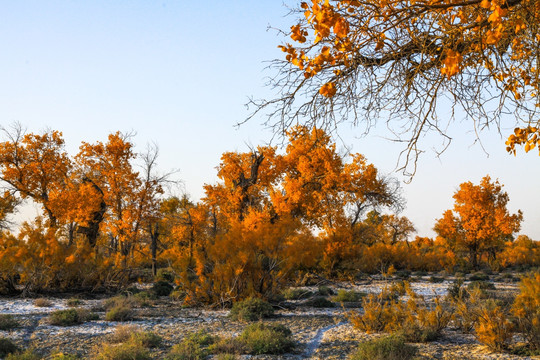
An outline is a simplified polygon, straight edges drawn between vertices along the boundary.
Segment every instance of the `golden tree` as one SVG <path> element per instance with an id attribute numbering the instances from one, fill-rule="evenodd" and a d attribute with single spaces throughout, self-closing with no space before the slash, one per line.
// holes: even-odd
<path id="1" fill-rule="evenodd" d="M 66 209 L 62 206 L 63 192 L 67 182 L 72 163 L 64 149 L 64 141 L 60 132 L 56 131 L 47 131 L 41 134 L 26 134 L 20 125 L 16 124 L 11 131 L 2 128 L 8 140 L 0 143 L 0 180 L 12 191 L 24 199 L 30 199 L 41 205 L 47 217 L 49 227 L 54 229 L 59 225 L 58 221 Z"/>
<path id="2" fill-rule="evenodd" d="M 476 130 L 488 127 L 512 126 L 518 121 L 502 124 L 503 114 L 513 113 L 512 118 L 519 119 L 519 127 L 508 139 L 508 151 L 515 151 L 515 145 L 525 144 L 525 150 L 529 151 L 540 141 L 538 111 L 540 105 L 539 80 L 540 3 L 536 0 L 471 0 L 467 1 L 427 0 L 312 0 L 301 3 L 295 12 L 297 19 L 289 33 L 290 41 L 280 46 L 286 59 L 276 61 L 277 73 L 271 84 L 277 91 L 277 98 L 253 102 L 256 113 L 263 111 L 269 116 L 268 123 L 280 131 L 300 122 L 323 128 L 334 129 L 337 123 L 348 121 L 369 130 L 379 118 L 385 118 L 395 135 L 407 143 L 407 161 L 417 155 L 419 138 L 427 131 L 435 131 L 445 136 L 446 123 L 453 118 L 454 110 L 463 110 L 465 117 L 473 122 Z M 452 111 L 440 107 L 442 98 L 449 100 Z"/>
<path id="3" fill-rule="evenodd" d="M 453 196 L 455 200 L 454 209 L 445 211 L 442 218 L 437 220 L 434 229 L 440 237 L 444 238 L 453 250 L 457 252 L 466 253 L 469 260 L 474 268 L 478 267 L 480 258 L 483 254 L 487 254 L 491 260 L 495 259 L 496 254 L 502 250 L 505 242 L 512 239 L 513 234 L 519 231 L 521 222 L 523 218 L 521 211 L 516 214 L 510 214 L 507 208 L 509 198 L 507 193 L 503 191 L 498 181 L 492 182 L 488 175 L 481 180 L 480 185 L 475 185 L 470 182 L 462 183 L 459 188 Z"/>

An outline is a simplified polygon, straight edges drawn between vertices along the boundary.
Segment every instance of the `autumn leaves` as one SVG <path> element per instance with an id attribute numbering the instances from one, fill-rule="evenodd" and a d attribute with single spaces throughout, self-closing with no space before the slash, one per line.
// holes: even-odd
<path id="1" fill-rule="evenodd" d="M 279 46 L 285 54 L 285 61 L 279 64 L 280 81 L 272 84 L 281 89 L 279 98 L 259 103 L 257 111 L 268 108 L 289 109 L 286 113 L 278 111 L 268 113 L 269 121 L 277 117 L 279 126 L 285 128 L 294 121 L 304 122 L 303 116 L 307 113 L 320 124 L 330 124 L 341 121 L 368 125 L 382 116 L 389 121 L 391 129 L 409 142 L 408 154 L 417 154 L 418 137 L 429 129 L 445 133 L 444 125 L 439 126 L 438 101 L 445 96 L 454 108 L 477 125 L 498 123 L 503 115 L 514 112 L 522 134 L 515 134 L 508 137 L 509 152 L 514 152 L 516 144 L 531 149 L 537 140 L 524 140 L 523 136 L 531 127 L 538 128 L 537 108 L 540 104 L 539 98 L 540 70 L 538 64 L 540 33 L 540 4 L 533 0 L 479 0 L 473 1 L 411 0 L 369 0 L 365 1 L 339 0 L 312 0 L 300 3 L 295 24 L 291 26 L 289 42 Z M 393 124 L 404 118 L 412 119 L 404 136 L 402 127 Z M 448 121 L 446 113 L 442 112 L 441 123 Z"/>

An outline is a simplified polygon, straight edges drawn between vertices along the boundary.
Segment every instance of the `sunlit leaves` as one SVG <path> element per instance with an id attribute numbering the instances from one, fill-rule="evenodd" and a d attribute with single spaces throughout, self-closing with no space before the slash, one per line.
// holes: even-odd
<path id="1" fill-rule="evenodd" d="M 512 239 L 513 234 L 519 230 L 523 216 L 520 210 L 517 214 L 510 214 L 507 208 L 507 204 L 509 200 L 507 193 L 502 190 L 502 186 L 497 182 L 491 182 L 490 176 L 485 176 L 479 185 L 475 185 L 470 182 L 462 183 L 458 191 L 454 194 L 455 204 L 453 210 L 448 210 L 444 213 L 442 218 L 437 220 L 434 230 L 449 243 L 453 250 L 466 252 L 472 264 L 476 267 L 481 254 L 490 253 L 493 257 L 504 247 L 504 242 Z"/>

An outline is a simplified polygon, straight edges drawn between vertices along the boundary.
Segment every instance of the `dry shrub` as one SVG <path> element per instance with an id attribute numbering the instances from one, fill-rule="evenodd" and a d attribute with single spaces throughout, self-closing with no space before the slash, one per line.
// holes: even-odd
<path id="1" fill-rule="evenodd" d="M 515 321 L 517 329 L 526 338 L 530 348 L 535 352 L 540 352 L 540 272 L 523 277 L 520 286 L 520 293 L 516 298 L 512 307 L 512 313 L 515 317 Z"/>
<path id="2" fill-rule="evenodd" d="M 349 313 L 349 319 L 355 327 L 367 332 L 391 332 L 399 330 L 404 317 L 404 313 L 403 304 L 398 300 L 388 296 L 387 290 L 383 290 L 380 294 L 370 294 L 363 299 L 364 314 L 354 313 Z"/>
<path id="3" fill-rule="evenodd" d="M 400 301 L 396 293 L 398 289 L 392 291 L 384 290 L 379 295 L 369 294 L 363 301 L 364 314 L 349 314 L 349 318 L 353 325 L 358 328 L 367 332 L 399 332 L 403 334 L 408 341 L 431 341 L 439 337 L 440 333 L 448 324 L 452 318 L 452 312 L 450 308 L 437 297 L 433 306 L 428 304 L 423 297 L 418 295 L 412 291 L 408 283 L 404 281 L 403 286 L 410 299 L 405 303 Z"/>
<path id="4" fill-rule="evenodd" d="M 129 341 L 133 333 L 139 332 L 142 329 L 138 326 L 134 325 L 120 325 L 115 328 L 115 332 L 107 336 L 107 342 L 114 344 L 123 343 Z"/>
<path id="5" fill-rule="evenodd" d="M 486 345 L 491 349 L 497 351 L 508 349 L 513 333 L 513 325 L 508 318 L 505 310 L 499 306 L 492 299 L 484 302 L 478 311 L 477 323 L 474 325 L 477 340 Z"/>
<path id="6" fill-rule="evenodd" d="M 44 298 L 39 298 L 34 300 L 34 306 L 39 307 L 51 307 L 53 304 L 51 300 Z"/>

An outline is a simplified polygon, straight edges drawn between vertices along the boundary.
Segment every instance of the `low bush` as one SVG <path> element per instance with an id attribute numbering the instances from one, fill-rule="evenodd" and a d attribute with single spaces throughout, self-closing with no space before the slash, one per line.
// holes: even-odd
<path id="1" fill-rule="evenodd" d="M 140 327 L 135 325 L 117 325 L 115 331 L 111 334 L 107 335 L 107 342 L 110 343 L 115 344 L 127 342 L 130 340 L 133 333 L 141 331 Z"/>
<path id="2" fill-rule="evenodd" d="M 290 288 L 282 291 L 282 293 L 283 297 L 287 300 L 296 300 L 305 299 L 310 297 L 314 294 L 311 291 L 299 288 Z"/>
<path id="3" fill-rule="evenodd" d="M 185 291 L 178 289 L 174 289 L 169 295 L 170 298 L 174 300 L 181 301 L 185 299 L 187 294 Z"/>
<path id="4" fill-rule="evenodd" d="M 245 346 L 245 347 L 250 354 L 258 355 L 263 354 L 282 354 L 288 352 L 293 349 L 294 343 L 291 336 L 292 334 L 288 328 L 280 324 L 274 325 L 268 325 L 261 322 L 249 325 L 240 335 L 239 339 Z"/>
<path id="5" fill-rule="evenodd" d="M 356 302 L 360 300 L 363 296 L 367 295 L 366 293 L 362 293 L 356 292 L 352 290 L 348 291 L 349 290 L 339 289 L 336 296 L 332 297 L 332 301 L 337 302 Z"/>
<path id="6" fill-rule="evenodd" d="M 402 296 L 406 294 L 408 289 L 410 289 L 410 285 L 408 281 L 400 280 L 392 282 L 392 283 L 388 291 L 386 292 L 385 292 L 388 296 L 392 297 L 396 297 Z"/>
<path id="7" fill-rule="evenodd" d="M 396 336 L 389 336 L 365 342 L 360 344 L 357 349 L 350 358 L 350 360 L 406 360 L 413 359 L 417 352 L 417 347 L 405 343 L 404 337 Z"/>
<path id="8" fill-rule="evenodd" d="M 257 298 L 248 298 L 248 299 L 235 303 L 232 308 L 229 315 L 233 320 L 246 321 L 255 321 L 259 320 L 273 316 L 274 312 L 272 305 L 265 301 L 261 299 Z"/>
<path id="9" fill-rule="evenodd" d="M 522 278 L 520 285 L 520 292 L 515 299 L 511 311 L 515 319 L 516 328 L 526 339 L 531 353 L 535 354 L 540 354 L 540 273 L 536 273 Z"/>
<path id="10" fill-rule="evenodd" d="M 172 283 L 174 280 L 174 275 L 172 269 L 168 268 L 163 268 L 158 270 L 155 279 L 157 281 L 164 281 L 170 283 Z"/>
<path id="11" fill-rule="evenodd" d="M 8 355 L 5 359 L 6 360 L 39 360 L 42 358 L 32 350 L 31 349 L 27 349 L 27 350 L 21 353 L 12 353 Z"/>
<path id="12" fill-rule="evenodd" d="M 151 358 L 150 354 L 148 349 L 139 344 L 131 342 L 125 342 L 127 343 L 115 344 L 110 344 L 104 343 L 95 348 L 94 353 L 93 359 L 98 360 L 150 360 Z"/>
<path id="13" fill-rule="evenodd" d="M 469 278 L 470 281 L 488 281 L 490 276 L 482 272 L 477 272 L 475 273 L 470 275 Z"/>
<path id="14" fill-rule="evenodd" d="M 173 287 L 170 283 L 166 281 L 160 280 L 153 284 L 151 291 L 157 296 L 169 296 L 169 294 L 173 291 Z"/>
<path id="15" fill-rule="evenodd" d="M 364 311 L 362 314 L 353 312 L 349 314 L 349 319 L 355 327 L 367 332 L 390 332 L 399 330 L 404 319 L 404 313 L 403 304 L 396 299 L 391 298 L 385 293 L 388 292 L 384 290 L 379 294 L 370 294 L 364 298 L 362 303 Z"/>
<path id="16" fill-rule="evenodd" d="M 142 307 L 148 307 L 152 305 L 154 301 L 158 299 L 158 296 L 152 291 L 142 291 L 133 295 L 133 299 L 137 304 L 137 306 Z"/>
<path id="17" fill-rule="evenodd" d="M 34 306 L 39 307 L 51 307 L 53 304 L 51 300 L 44 298 L 39 298 L 34 300 Z"/>
<path id="18" fill-rule="evenodd" d="M 216 339 L 205 331 L 201 330 L 199 331 L 188 335 L 178 344 L 174 345 L 171 349 L 169 353 L 165 358 L 167 360 L 204 360 L 210 353 L 209 346 L 214 343 Z"/>
<path id="19" fill-rule="evenodd" d="M 233 338 L 224 338 L 218 339 L 215 343 L 211 345 L 210 349 L 212 353 L 217 354 L 244 354 L 248 352 L 244 343 L 237 337 Z"/>
<path id="20" fill-rule="evenodd" d="M 112 308 L 106 312 L 105 316 L 105 320 L 108 321 L 126 321 L 133 320 L 134 316 L 134 312 L 132 308 L 127 306 L 123 306 L 121 305 Z"/>
<path id="21" fill-rule="evenodd" d="M 137 332 L 133 332 L 129 340 L 130 341 L 139 344 L 146 348 L 155 348 L 159 347 L 162 341 L 162 337 L 153 332 L 149 331 L 141 331 Z"/>
<path id="22" fill-rule="evenodd" d="M 474 327 L 477 340 L 486 345 L 491 349 L 495 351 L 500 351 L 508 349 L 513 335 L 513 325 L 508 318 L 505 310 L 499 306 L 492 300 L 486 300 L 478 310 L 478 314 L 477 321 Z"/>
<path id="23" fill-rule="evenodd" d="M 51 356 L 50 360 L 76 360 L 80 359 L 80 357 L 76 355 L 70 354 L 58 353 Z"/>
<path id="24" fill-rule="evenodd" d="M 138 305 L 138 303 L 136 299 L 132 296 L 127 296 L 119 295 L 105 300 L 103 304 L 104 308 L 107 310 L 109 310 L 116 307 L 125 307 L 132 308 Z"/>
<path id="25" fill-rule="evenodd" d="M 149 331 L 142 331 L 140 327 L 133 325 L 121 325 L 116 327 L 115 332 L 111 334 L 107 338 L 107 342 L 112 344 L 125 343 L 130 342 L 138 344 L 146 348 L 152 348 L 159 347 L 162 341 L 161 337 L 153 332 Z"/>
<path id="26" fill-rule="evenodd" d="M 432 283 L 442 283 L 445 279 L 442 277 L 432 276 L 429 278 L 429 282 Z"/>
<path id="27" fill-rule="evenodd" d="M 233 354 L 226 353 L 222 354 L 218 354 L 214 359 L 219 360 L 238 360 L 240 359 L 237 355 Z"/>
<path id="28" fill-rule="evenodd" d="M 406 303 L 400 302 L 399 300 L 385 294 L 385 291 L 377 295 L 373 294 L 368 295 L 363 301 L 364 312 L 362 314 L 356 313 L 349 313 L 349 319 L 353 325 L 358 328 L 367 332 L 399 332 L 406 340 L 416 342 L 424 342 L 434 340 L 440 336 L 441 332 L 450 322 L 453 314 L 447 305 L 443 303 L 439 298 L 435 298 L 434 304 L 428 304 L 423 297 L 418 295 L 411 290 L 410 287 L 406 286 L 409 299 Z"/>
<path id="29" fill-rule="evenodd" d="M 318 295 L 323 296 L 328 296 L 335 295 L 335 291 L 331 288 L 327 286 L 319 286 L 318 289 Z"/>
<path id="30" fill-rule="evenodd" d="M 11 340 L 7 338 L 0 338 L 0 357 L 4 357 L 10 354 L 17 352 L 19 349 L 15 343 Z"/>
<path id="31" fill-rule="evenodd" d="M 476 281 L 471 281 L 466 287 L 470 290 L 474 289 L 485 290 L 496 290 L 496 288 L 494 284 L 488 281 L 478 280 L 474 280 Z"/>
<path id="32" fill-rule="evenodd" d="M 20 326 L 19 322 L 11 315 L 9 314 L 0 314 L 0 330 L 5 330 L 3 331 L 10 330 L 16 328 Z"/>
<path id="33" fill-rule="evenodd" d="M 305 305 L 317 308 L 331 308 L 336 306 L 333 302 L 322 296 L 317 296 L 312 298 L 305 302 Z"/>
<path id="34" fill-rule="evenodd" d="M 97 314 L 92 313 L 86 309 L 68 309 L 64 310 L 58 310 L 51 313 L 48 318 L 50 324 L 58 326 L 70 326 L 82 323 L 87 321 L 94 320 L 98 318 Z"/>
<path id="35" fill-rule="evenodd" d="M 71 298 L 66 301 L 66 305 L 70 307 L 76 307 L 81 305 L 82 303 L 83 302 L 79 299 L 75 298 Z"/>
<path id="36" fill-rule="evenodd" d="M 457 300 L 462 299 L 468 296 L 468 292 L 464 289 L 463 285 L 463 281 L 464 282 L 462 278 L 457 278 L 447 289 L 447 294 L 446 298 L 450 301 L 454 301 Z"/>

